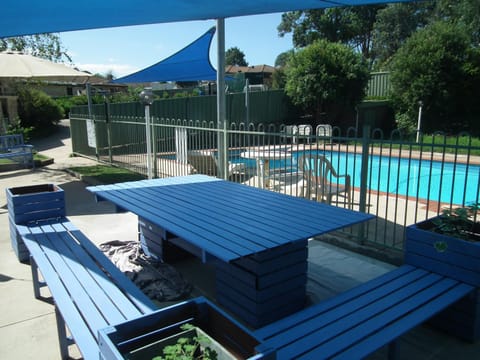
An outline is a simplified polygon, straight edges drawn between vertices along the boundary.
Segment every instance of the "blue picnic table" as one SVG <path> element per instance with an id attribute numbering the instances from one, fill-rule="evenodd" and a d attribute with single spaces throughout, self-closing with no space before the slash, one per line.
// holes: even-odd
<path id="1" fill-rule="evenodd" d="M 167 249 L 180 248 L 198 256 L 205 262 L 210 261 L 216 265 L 216 300 L 251 326 L 258 328 L 298 311 L 305 306 L 307 273 L 308 239 L 326 233 L 369 220 L 374 216 L 303 199 L 255 188 L 202 175 L 191 175 L 180 177 L 148 180 L 87 187 L 100 200 L 107 200 L 115 204 L 118 208 L 138 215 L 140 236 L 154 256 L 167 258 Z"/>

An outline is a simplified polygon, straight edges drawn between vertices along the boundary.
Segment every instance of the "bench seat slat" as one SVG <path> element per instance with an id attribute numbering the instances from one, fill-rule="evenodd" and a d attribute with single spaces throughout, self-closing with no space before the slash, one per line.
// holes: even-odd
<path id="1" fill-rule="evenodd" d="M 104 269 L 115 282 L 117 286 L 124 290 L 124 294 L 138 307 L 142 313 L 146 313 L 158 310 L 158 308 L 134 283 L 127 279 L 127 282 L 125 275 L 108 259 L 103 252 L 99 250 L 95 244 L 94 244 L 70 222 L 66 219 L 62 219 L 61 223 L 67 230 L 71 232 L 80 243 L 103 269 Z"/>
<path id="2" fill-rule="evenodd" d="M 426 320 L 475 289 L 471 286 L 446 277 L 407 265 L 406 265 L 354 288 L 259 330 L 255 333 L 265 340 L 258 348 L 259 352 L 277 348 L 276 359 L 289 359 L 293 358 L 314 359 L 330 358 L 338 355 L 341 359 L 359 358 L 370 354 Z"/>
<path id="3" fill-rule="evenodd" d="M 395 284 L 399 281 L 402 283 L 409 279 L 415 279 L 424 275 L 425 271 L 406 265 L 401 267 L 353 288 L 324 301 L 305 309 L 298 313 L 283 319 L 271 325 L 266 326 L 256 331 L 255 335 L 266 341 L 273 342 L 277 341 L 283 343 L 288 340 L 288 336 L 284 336 L 286 332 L 293 328 L 300 332 L 298 328 L 299 324 L 305 324 L 305 334 L 308 334 L 310 324 L 316 324 L 322 316 L 323 313 L 328 312 L 344 304 L 363 296 L 368 295 L 372 296 L 373 292 L 378 288 L 385 289 L 385 285 L 391 284 L 389 288 L 394 289 Z"/>
<path id="4" fill-rule="evenodd" d="M 98 359 L 99 355 L 98 338 L 98 330 L 136 318 L 144 314 L 157 310 L 157 306 L 144 294 L 84 235 L 65 218 L 54 218 L 56 219 L 41 220 L 24 225 L 15 225 L 18 231 L 49 288 L 60 313 L 85 359 Z"/>
<path id="5" fill-rule="evenodd" d="M 59 241 L 58 237 L 52 234 L 44 233 L 42 227 L 30 227 L 32 234 L 51 264 L 55 271 L 59 273 L 63 286 L 68 292 L 70 297 L 75 303 L 80 312 L 83 314 L 90 329 L 98 329 L 103 328 L 109 325 L 104 318 L 88 294 L 82 286 L 72 271 L 65 265 L 64 261 L 50 241 Z M 46 281 L 55 300 L 57 297 L 56 288 L 51 289 L 50 284 L 47 279 Z M 40 271 L 42 271 L 43 267 L 40 267 Z M 47 238 L 51 235 L 51 239 Z"/>
<path id="6" fill-rule="evenodd" d="M 329 339 L 323 344 L 318 340 L 323 338 L 312 334 L 312 336 L 317 340 L 315 346 L 310 346 L 308 354 L 305 354 L 305 359 L 319 358 L 319 356 L 329 358 L 345 348 L 350 344 L 355 343 L 364 337 L 381 330 L 385 325 L 387 327 L 423 305 L 450 291 L 455 286 L 457 282 L 451 279 L 442 278 L 430 287 L 428 283 L 424 283 L 425 289 L 404 297 L 394 295 L 385 299 L 386 306 L 373 302 L 370 308 L 366 308 L 350 317 L 338 321 L 335 325 L 324 329 L 332 333 Z M 371 346 L 369 353 L 370 353 L 389 343 L 384 339 L 378 339 L 379 341 Z M 421 317 L 410 318 L 409 329 L 413 328 L 420 324 L 425 320 Z M 388 308 L 388 301 L 398 301 L 397 303 L 393 303 Z M 293 345 L 291 349 L 298 353 L 298 346 L 295 350 Z M 365 315 L 365 321 L 361 320 L 361 315 Z M 403 288 L 398 292 L 405 292 Z M 404 333 L 397 333 L 397 337 Z M 443 302 L 444 306 L 449 303 Z M 298 342 L 296 345 L 301 346 Z M 356 315 L 360 312 L 360 316 Z"/>
<path id="7" fill-rule="evenodd" d="M 83 248 L 78 246 L 70 233 L 68 233 L 64 227 L 58 224 L 53 224 L 50 226 L 42 226 L 45 231 L 52 231 L 64 241 L 56 241 L 52 238 L 52 244 L 57 250 L 78 280 L 80 284 L 85 290 L 93 298 L 96 305 L 99 310 L 108 323 L 118 323 L 127 319 L 143 314 L 129 301 L 124 297 L 122 292 L 111 282 L 103 271 L 99 271 L 97 266 Z"/>
<path id="8" fill-rule="evenodd" d="M 91 333 L 85 331 L 86 325 L 82 316 L 71 300 L 70 295 L 64 287 L 59 275 L 51 265 L 49 260 L 33 236 L 29 236 L 30 231 L 27 226 L 17 225 L 21 233 L 25 235 L 23 238 L 28 249 L 35 262 L 41 270 L 43 278 L 47 282 L 51 292 L 55 294 L 55 302 L 65 321 L 68 325 L 70 331 L 82 353 L 85 359 L 92 359 L 98 356 L 98 347 L 95 336 Z"/>
<path id="9" fill-rule="evenodd" d="M 307 350 L 333 340 L 356 325 L 369 320 L 369 318 L 395 306 L 403 301 L 407 301 L 410 297 L 426 286 L 430 286 L 436 282 L 440 278 L 432 273 L 431 276 L 422 277 L 412 282 L 411 279 L 402 286 L 398 281 L 389 283 L 385 286 L 359 297 L 321 314 L 315 320 L 300 324 L 296 327 L 285 333 L 281 340 L 275 339 L 276 345 L 279 349 L 282 358 L 290 358 L 298 354 L 299 349 Z M 397 289 L 392 291 L 392 288 Z"/>
<path id="10" fill-rule="evenodd" d="M 399 337 L 399 334 L 403 334 L 412 329 L 412 324 L 424 322 L 440 311 L 445 308 L 445 304 L 453 303 L 467 295 L 474 290 L 472 286 L 462 283 L 458 283 L 447 292 L 424 304 L 391 325 L 388 326 L 351 347 L 338 356 L 332 357 L 335 359 L 341 359 L 348 360 L 354 357 L 362 357 L 371 353 L 372 348 L 379 348 L 378 344 L 382 342 L 385 344 L 389 343 Z"/>

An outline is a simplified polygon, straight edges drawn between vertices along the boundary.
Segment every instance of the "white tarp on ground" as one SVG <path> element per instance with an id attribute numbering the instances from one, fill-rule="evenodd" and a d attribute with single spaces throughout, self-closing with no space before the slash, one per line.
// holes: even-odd
<path id="1" fill-rule="evenodd" d="M 161 302 L 178 300 L 188 298 L 193 288 L 192 285 L 185 281 L 180 273 L 174 267 L 145 255 L 138 241 L 119 241 L 115 240 L 106 243 L 100 244 L 99 247 L 111 261 L 151 299 L 156 300 Z"/>

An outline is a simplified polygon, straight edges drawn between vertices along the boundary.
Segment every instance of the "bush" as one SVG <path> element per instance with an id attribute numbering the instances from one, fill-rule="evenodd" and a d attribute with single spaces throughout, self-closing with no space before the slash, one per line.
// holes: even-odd
<path id="1" fill-rule="evenodd" d="M 51 128 L 64 118 L 64 114 L 62 108 L 50 97 L 45 93 L 39 90 L 25 86 L 23 87 L 19 87 L 17 91 L 18 97 L 18 111 L 20 119 L 20 123 L 23 128 L 33 127 L 37 131 L 43 131 Z"/>
<path id="2" fill-rule="evenodd" d="M 79 96 L 73 96 L 56 98 L 55 100 L 58 105 L 62 108 L 63 112 L 65 115 L 65 117 L 68 117 L 70 112 L 71 107 L 81 105 L 86 105 L 88 104 L 88 100 L 86 95 L 81 95 Z"/>
<path id="3" fill-rule="evenodd" d="M 20 123 L 20 119 L 16 118 L 8 127 L 6 133 L 8 135 L 22 134 L 24 139 L 24 143 L 29 141 L 31 137 L 31 133 L 34 131 L 33 127 L 22 127 Z"/>
<path id="4" fill-rule="evenodd" d="M 398 114 L 402 114 L 402 119 L 409 119 L 413 128 L 418 113 L 419 101 L 423 101 L 422 122 L 422 131 L 428 133 L 440 129 L 449 133 L 457 133 L 461 131 L 468 131 L 474 134 L 480 134 L 480 128 L 477 117 L 480 111 L 480 104 L 477 93 L 480 80 L 480 50 L 472 46 L 469 38 L 462 27 L 454 24 L 438 21 L 424 29 L 417 31 L 395 55 L 392 62 L 391 75 L 392 99 Z"/>

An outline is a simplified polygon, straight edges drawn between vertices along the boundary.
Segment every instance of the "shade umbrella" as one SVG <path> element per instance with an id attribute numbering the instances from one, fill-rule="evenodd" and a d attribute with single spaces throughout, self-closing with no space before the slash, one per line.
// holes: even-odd
<path id="1" fill-rule="evenodd" d="M 19 52 L 0 52 L 0 80 L 25 80 L 30 79 L 57 82 L 80 83 L 86 83 L 92 75 L 88 73 L 79 71 L 60 63 L 56 63 L 30 55 Z"/>

